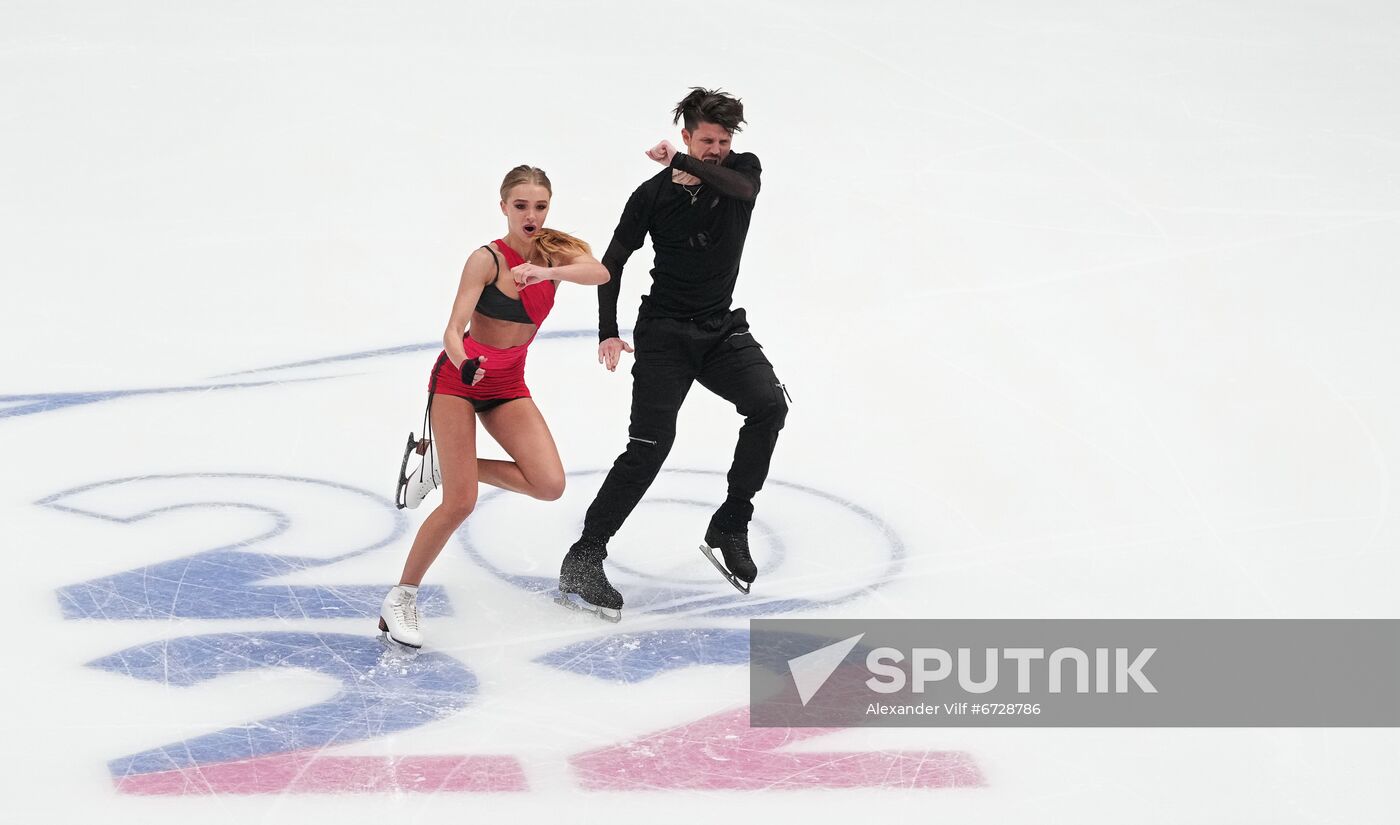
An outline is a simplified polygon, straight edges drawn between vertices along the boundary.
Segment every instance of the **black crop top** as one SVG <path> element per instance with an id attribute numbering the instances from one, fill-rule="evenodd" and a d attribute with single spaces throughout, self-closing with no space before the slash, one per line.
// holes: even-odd
<path id="1" fill-rule="evenodd" d="M 525 310 L 522 301 L 517 298 L 513 299 L 503 293 L 495 284 L 500 276 L 500 263 L 494 250 L 486 246 L 481 247 L 491 252 L 496 268 L 496 274 L 492 282 L 486 285 L 479 296 L 475 311 L 487 317 L 499 320 L 528 324 L 534 323 Z"/>

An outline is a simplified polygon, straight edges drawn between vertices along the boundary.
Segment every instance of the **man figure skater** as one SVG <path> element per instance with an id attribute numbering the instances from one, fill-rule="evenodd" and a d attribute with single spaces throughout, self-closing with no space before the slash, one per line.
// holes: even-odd
<path id="1" fill-rule="evenodd" d="M 616 533 L 657 475 L 674 441 L 677 415 L 693 381 L 730 402 L 744 418 L 728 477 L 728 496 L 710 520 L 702 550 L 736 588 L 747 593 L 758 572 L 749 552 L 747 530 L 753 511 L 752 499 L 767 478 L 771 456 L 787 413 L 786 391 L 750 330 L 743 308 L 730 310 L 742 252 L 760 182 L 761 166 L 756 155 L 730 151 L 732 138 L 744 122 L 742 101 L 718 90 L 695 88 L 674 108 L 674 121 L 683 123 L 684 154 L 664 140 L 646 154 L 666 168 L 633 191 L 602 261 L 612 278 L 599 289 L 599 362 L 614 371 L 622 352 L 635 351 L 618 334 L 617 303 L 624 264 L 650 232 L 655 253 L 651 292 L 643 297 L 634 331 L 636 343 L 629 439 L 588 510 L 581 538 L 570 548 L 561 565 L 559 602 L 593 611 L 611 621 L 618 621 L 624 600 L 607 579 L 603 569 L 607 541 Z M 723 567 L 714 556 L 713 548 L 723 555 Z"/>

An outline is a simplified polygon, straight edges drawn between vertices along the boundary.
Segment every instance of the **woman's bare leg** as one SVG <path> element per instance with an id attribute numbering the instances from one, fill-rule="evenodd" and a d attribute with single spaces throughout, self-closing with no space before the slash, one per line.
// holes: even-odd
<path id="1" fill-rule="evenodd" d="M 435 395 L 432 404 L 432 430 L 442 478 L 442 501 L 420 526 L 404 566 L 400 584 L 418 585 L 451 536 L 473 510 L 477 500 L 478 484 L 478 467 L 476 457 L 476 415 L 469 401 L 455 396 Z"/>
<path id="2" fill-rule="evenodd" d="M 532 399 L 524 398 L 508 402 L 480 416 L 481 424 L 512 458 L 514 462 L 480 459 L 477 464 L 480 481 L 542 500 L 552 501 L 562 496 L 565 485 L 565 475 L 556 446 L 545 420 Z"/>

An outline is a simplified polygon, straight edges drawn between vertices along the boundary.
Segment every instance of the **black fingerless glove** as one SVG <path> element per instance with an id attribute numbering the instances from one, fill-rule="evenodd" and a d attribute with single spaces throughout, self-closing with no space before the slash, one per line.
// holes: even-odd
<path id="1" fill-rule="evenodd" d="M 475 380 L 475 374 L 479 367 L 480 363 L 480 358 L 470 358 L 462 361 L 460 367 L 461 380 L 464 385 L 471 386 Z"/>

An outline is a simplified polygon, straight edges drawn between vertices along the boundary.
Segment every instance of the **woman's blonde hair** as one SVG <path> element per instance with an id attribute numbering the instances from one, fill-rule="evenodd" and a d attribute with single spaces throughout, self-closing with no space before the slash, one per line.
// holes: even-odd
<path id="1" fill-rule="evenodd" d="M 530 184 L 543 186 L 552 195 L 552 186 L 548 177 L 542 169 L 527 165 L 520 165 L 509 171 L 501 184 L 500 193 L 501 200 L 505 201 L 511 189 L 522 184 Z"/>
<path id="2" fill-rule="evenodd" d="M 591 255 L 591 249 L 586 242 L 565 232 L 547 228 L 541 228 L 534 235 L 534 257 L 538 256 L 544 266 L 553 266 L 560 262 L 569 260 L 580 255 Z"/>
<path id="3" fill-rule="evenodd" d="M 538 258 L 537 263 L 552 267 L 556 262 L 573 258 L 581 254 L 591 255 L 591 249 L 587 243 L 567 233 L 542 227 L 534 235 L 534 253 L 531 258 Z M 503 180 L 500 191 L 501 200 L 505 201 L 510 191 L 515 187 L 522 184 L 530 184 L 542 186 L 553 196 L 552 186 L 546 173 L 541 169 L 527 165 L 521 165 L 510 170 Z"/>

